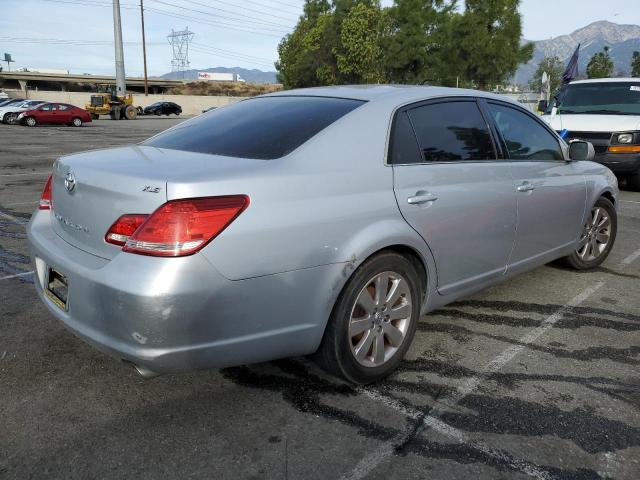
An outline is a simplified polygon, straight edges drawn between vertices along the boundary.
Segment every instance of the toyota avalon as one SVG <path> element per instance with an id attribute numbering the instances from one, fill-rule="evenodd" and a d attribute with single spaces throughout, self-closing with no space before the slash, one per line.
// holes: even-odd
<path id="1" fill-rule="evenodd" d="M 393 372 L 407 352 L 422 314 L 520 273 L 560 258 L 577 270 L 593 269 L 604 261 L 616 240 L 618 188 L 614 175 L 604 166 L 593 162 L 593 145 L 584 141 L 565 142 L 538 117 L 504 97 L 476 91 L 433 87 L 358 86 L 292 90 L 249 99 L 195 117 L 136 145 L 63 156 L 56 161 L 28 230 L 39 298 L 73 332 L 102 351 L 133 364 L 143 376 L 201 368 L 214 368 L 310 354 L 327 370 L 356 383 L 373 382 Z"/>

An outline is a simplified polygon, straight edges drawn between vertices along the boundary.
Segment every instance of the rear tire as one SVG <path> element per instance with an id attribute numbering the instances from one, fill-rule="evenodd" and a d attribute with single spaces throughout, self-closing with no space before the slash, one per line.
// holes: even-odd
<path id="1" fill-rule="evenodd" d="M 334 306 L 320 346 L 314 357 L 315 361 L 327 371 L 357 384 L 365 384 L 377 381 L 391 374 L 401 362 L 413 339 L 420 314 L 422 295 L 420 277 L 414 265 L 405 257 L 394 252 L 386 251 L 373 256 L 355 271 L 343 289 Z"/>
<path id="2" fill-rule="evenodd" d="M 601 197 L 595 204 L 592 209 L 583 228 L 577 249 L 570 255 L 564 258 L 564 263 L 573 268 L 581 271 L 594 269 L 604 262 L 608 256 L 615 242 L 617 231 L 617 214 L 614 206 L 607 198 Z"/>
<path id="3" fill-rule="evenodd" d="M 30 127 L 35 127 L 37 124 L 37 122 L 35 118 L 33 117 L 27 117 L 24 121 L 25 124 Z"/>

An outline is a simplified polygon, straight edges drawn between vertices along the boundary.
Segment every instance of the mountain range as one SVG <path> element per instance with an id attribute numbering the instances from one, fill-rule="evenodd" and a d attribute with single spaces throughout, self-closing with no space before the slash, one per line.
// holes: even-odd
<path id="1" fill-rule="evenodd" d="M 546 40 L 534 41 L 535 48 L 532 60 L 526 64 L 520 66 L 514 77 L 514 83 L 522 85 L 527 84 L 533 75 L 541 59 L 546 56 L 557 56 L 566 64 L 577 46 L 581 45 L 579 56 L 579 73 L 584 76 L 589 59 L 607 45 L 610 49 L 610 54 L 614 64 L 614 76 L 629 76 L 632 56 L 634 51 L 640 51 L 640 25 L 623 25 L 605 21 L 597 21 L 571 33 Z"/>
<path id="2" fill-rule="evenodd" d="M 238 67 L 211 67 L 213 68 L 201 69 L 193 69 L 180 72 L 171 72 L 161 75 L 160 78 L 184 80 L 197 80 L 197 76 L 198 72 L 231 73 L 236 73 L 248 83 L 269 84 L 276 83 L 276 71 L 264 71 L 257 69 L 246 69 Z"/>

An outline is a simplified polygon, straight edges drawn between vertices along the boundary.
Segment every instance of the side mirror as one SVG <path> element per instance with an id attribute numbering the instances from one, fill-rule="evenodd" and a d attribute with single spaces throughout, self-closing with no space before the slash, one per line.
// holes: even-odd
<path id="1" fill-rule="evenodd" d="M 595 151 L 593 146 L 590 142 L 579 140 L 575 140 L 570 142 L 569 149 L 569 156 L 572 161 L 592 161 L 595 156 Z"/>
<path id="2" fill-rule="evenodd" d="M 537 107 L 538 111 L 542 112 L 546 112 L 546 111 L 548 107 L 548 102 L 545 100 L 540 100 Z"/>

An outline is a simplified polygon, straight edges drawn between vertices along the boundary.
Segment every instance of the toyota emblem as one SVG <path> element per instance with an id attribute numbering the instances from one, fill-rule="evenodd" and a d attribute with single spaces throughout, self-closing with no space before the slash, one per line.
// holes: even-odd
<path id="1" fill-rule="evenodd" d="M 74 174 L 70 171 L 66 174 L 64 181 L 65 187 L 66 188 L 68 192 L 72 192 L 74 189 L 76 185 L 76 179 Z"/>

